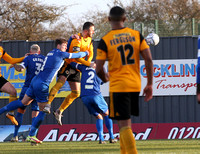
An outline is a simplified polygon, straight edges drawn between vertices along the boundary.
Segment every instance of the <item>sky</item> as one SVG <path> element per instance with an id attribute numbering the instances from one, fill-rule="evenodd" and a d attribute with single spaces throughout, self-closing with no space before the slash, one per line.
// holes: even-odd
<path id="1" fill-rule="evenodd" d="M 108 8 L 107 4 L 111 4 L 112 7 L 113 1 L 114 0 L 74 0 L 76 1 L 72 0 L 71 1 L 69 0 L 39 0 L 39 2 L 50 5 L 63 6 L 71 6 L 67 9 L 67 13 L 69 17 L 73 22 L 77 22 L 80 18 L 83 13 L 87 13 L 90 9 L 90 11 L 95 9 L 96 10 L 102 11 L 109 12 L 109 6 Z M 123 1 L 123 4 L 127 4 L 127 1 L 131 1 L 129 0 L 120 0 Z"/>

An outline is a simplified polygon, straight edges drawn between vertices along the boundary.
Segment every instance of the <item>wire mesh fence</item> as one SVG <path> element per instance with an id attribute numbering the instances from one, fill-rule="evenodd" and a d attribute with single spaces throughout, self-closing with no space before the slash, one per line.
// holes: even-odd
<path id="1" fill-rule="evenodd" d="M 157 34 L 161 37 L 170 37 L 183 36 L 187 36 L 200 35 L 200 24 L 199 20 L 195 20 L 193 17 L 192 19 L 184 20 L 183 22 L 179 21 L 175 22 L 165 21 L 154 20 L 145 22 L 125 22 L 125 26 L 139 31 L 145 36 L 149 35 L 148 34 L 153 32 Z M 109 23 L 107 22 L 108 23 L 103 23 L 95 26 L 96 31 L 94 37 L 96 39 L 98 39 L 105 35 L 111 28 Z"/>

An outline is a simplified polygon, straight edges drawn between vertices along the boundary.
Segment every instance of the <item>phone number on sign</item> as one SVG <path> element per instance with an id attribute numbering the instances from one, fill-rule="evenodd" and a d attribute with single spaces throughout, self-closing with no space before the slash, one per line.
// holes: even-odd
<path id="1" fill-rule="evenodd" d="M 186 127 L 178 128 L 180 127 L 175 127 L 173 128 L 172 128 L 168 136 L 168 139 L 180 139 L 195 138 L 200 138 L 200 127 L 194 128 L 196 127 Z"/>

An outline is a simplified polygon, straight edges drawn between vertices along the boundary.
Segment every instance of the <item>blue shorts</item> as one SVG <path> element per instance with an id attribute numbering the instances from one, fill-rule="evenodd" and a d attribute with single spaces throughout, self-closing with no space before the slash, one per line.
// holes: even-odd
<path id="1" fill-rule="evenodd" d="M 99 95 L 85 96 L 81 97 L 82 100 L 84 104 L 87 108 L 90 114 L 94 115 L 95 116 L 96 116 L 101 113 L 105 113 L 108 109 L 108 106 L 102 95 L 101 94 Z"/>
<path id="2" fill-rule="evenodd" d="M 36 100 L 34 99 L 31 104 L 31 110 L 34 111 L 39 111 L 39 107 Z M 19 100 L 22 100 L 26 92 L 29 87 L 25 86 L 23 86 L 19 97 Z M 23 109 L 27 108 L 25 107 L 26 108 L 21 108 Z"/>
<path id="3" fill-rule="evenodd" d="M 42 81 L 35 78 L 33 78 L 29 87 L 26 92 L 27 95 L 33 99 L 34 99 L 38 102 L 40 103 L 47 102 L 48 102 L 49 88 L 49 86 L 48 85 L 43 83 Z"/>

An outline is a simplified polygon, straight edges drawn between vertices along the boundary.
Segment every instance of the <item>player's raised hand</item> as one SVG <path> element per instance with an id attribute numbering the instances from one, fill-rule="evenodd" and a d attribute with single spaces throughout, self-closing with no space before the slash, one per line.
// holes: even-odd
<path id="1" fill-rule="evenodd" d="M 144 101 L 147 102 L 153 98 L 153 90 L 152 85 L 146 85 L 146 86 L 143 91 L 143 96 L 145 96 Z"/>
<path id="2" fill-rule="evenodd" d="M 74 39 L 80 40 L 80 39 L 79 35 L 75 34 L 74 33 L 71 37 Z"/>
<path id="3" fill-rule="evenodd" d="M 26 53 L 24 57 L 28 57 L 26 56 L 34 54 L 35 53 Z"/>

